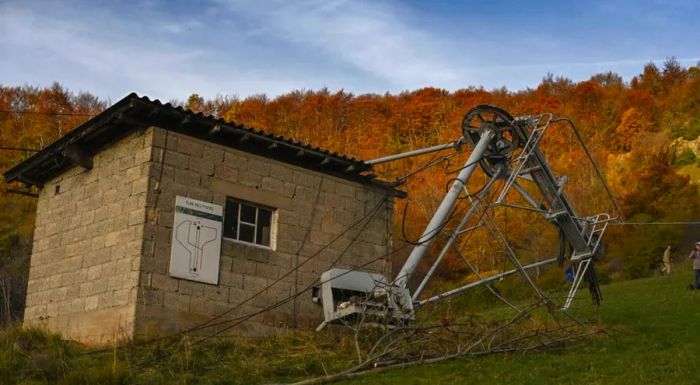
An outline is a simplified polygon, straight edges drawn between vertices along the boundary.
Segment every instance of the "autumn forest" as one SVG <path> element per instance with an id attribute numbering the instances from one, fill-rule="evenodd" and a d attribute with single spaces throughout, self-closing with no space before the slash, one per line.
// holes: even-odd
<path id="1" fill-rule="evenodd" d="M 355 95 L 345 92 L 298 90 L 272 98 L 261 94 L 247 97 L 222 96 L 207 100 L 194 93 L 184 101 L 170 101 L 196 111 L 305 142 L 365 160 L 456 140 L 461 134 L 461 123 L 466 111 L 479 104 L 497 105 L 516 115 L 534 115 L 547 112 L 572 119 L 610 187 L 621 214 L 619 225 L 611 225 L 606 238 L 606 253 L 598 268 L 602 280 L 632 279 L 656 274 L 666 244 L 672 245 L 675 262 L 686 259 L 692 242 L 700 239 L 700 226 L 692 224 L 644 224 L 692 222 L 700 218 L 700 65 L 686 68 L 671 58 L 661 65 L 646 64 L 639 75 L 627 82 L 614 73 L 602 73 L 580 82 L 550 75 L 545 76 L 536 88 L 517 91 L 469 87 L 451 92 L 430 87 L 396 94 Z M 86 92 L 76 93 L 57 83 L 50 87 L 0 86 L 0 168 L 4 171 L 106 108 L 111 103 Z M 470 151 L 467 147 L 454 157 L 448 151 L 375 167 L 379 179 L 398 182 L 396 187 L 409 193 L 407 198 L 395 201 L 395 245 L 418 237 L 454 174 Z M 30 191 L 22 185 L 0 184 L 0 276 L 5 296 L 12 300 L 13 316 L 20 317 L 34 222 L 35 198 L 17 193 Z M 569 178 L 565 189 L 582 213 L 614 212 L 614 207 L 570 127 L 558 124 L 549 129 L 542 148 L 556 172 Z M 495 218 L 504 226 L 514 247 L 526 260 L 550 257 L 557 253 L 557 236 L 544 221 L 517 210 L 500 210 Z M 505 261 L 487 235 L 477 232 L 462 244 L 465 254 L 480 271 L 501 270 Z M 445 282 L 466 280 L 472 272 L 453 254 L 439 273 Z M 562 273 L 537 273 L 544 286 Z M 474 177 L 471 188 L 477 190 L 486 178 Z M 433 167 L 421 170 L 429 162 Z"/>

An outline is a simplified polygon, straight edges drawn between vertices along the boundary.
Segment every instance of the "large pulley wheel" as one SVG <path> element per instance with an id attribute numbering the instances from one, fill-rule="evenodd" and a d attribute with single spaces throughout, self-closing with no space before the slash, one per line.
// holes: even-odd
<path id="1" fill-rule="evenodd" d="M 492 131 L 494 135 L 489 144 L 480 163 L 485 173 L 490 176 L 494 174 L 499 166 L 508 171 L 508 161 L 512 152 L 520 146 L 520 139 L 514 127 L 514 119 L 509 113 L 502 109 L 491 105 L 480 105 L 473 108 L 466 114 L 462 124 L 462 129 L 463 135 L 467 142 L 474 148 L 484 133 L 488 130 Z"/>

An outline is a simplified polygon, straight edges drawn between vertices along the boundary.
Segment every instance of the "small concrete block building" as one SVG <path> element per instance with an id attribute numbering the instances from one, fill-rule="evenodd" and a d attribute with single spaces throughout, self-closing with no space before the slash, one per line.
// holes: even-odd
<path id="1" fill-rule="evenodd" d="M 4 174 L 6 180 L 39 187 L 39 193 L 24 322 L 89 344 L 182 331 L 208 322 L 214 326 L 199 330 L 202 335 L 218 332 L 254 335 L 269 334 L 284 328 L 317 326 L 322 320 L 322 310 L 312 300 L 311 290 L 321 273 L 333 267 L 357 268 L 390 276 L 392 199 L 398 192 L 374 178 L 367 163 L 297 142 L 131 94 Z M 190 258 L 184 269 L 189 276 L 174 275 L 177 252 Z M 185 221 L 187 228 L 175 224 L 179 215 L 201 215 L 201 220 Z M 205 261 L 213 274 L 206 283 L 197 277 Z M 196 207 L 221 211 L 204 215 Z M 206 220 L 218 226 L 203 227 Z M 175 203 L 192 204 L 191 209 Z"/>

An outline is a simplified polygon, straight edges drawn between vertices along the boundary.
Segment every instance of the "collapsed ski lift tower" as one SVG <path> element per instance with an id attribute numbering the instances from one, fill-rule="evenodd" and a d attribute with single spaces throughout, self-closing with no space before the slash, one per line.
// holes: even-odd
<path id="1" fill-rule="evenodd" d="M 313 299 L 322 304 L 325 318 L 319 329 L 329 323 L 346 322 L 360 315 L 378 316 L 400 322 L 412 320 L 417 309 L 424 305 L 513 274 L 521 274 L 538 295 L 543 295 L 528 276 L 527 270 L 568 259 L 575 268 L 574 279 L 562 310 L 568 309 L 582 281 L 588 280 L 595 303 L 600 300 L 592 264 L 602 253 L 601 239 L 610 220 L 609 214 L 603 213 L 588 217 L 579 217 L 563 190 L 567 176 L 557 177 L 548 164 L 539 146 L 549 126 L 555 121 L 550 113 L 534 116 L 513 117 L 503 109 L 488 105 L 481 105 L 470 110 L 463 119 L 461 137 L 453 142 L 375 159 L 367 162 L 374 165 L 452 148 L 458 152 L 463 145 L 470 145 L 472 151 L 403 266 L 392 280 L 378 274 L 354 270 L 336 268 L 321 274 L 320 287 Z M 526 265 L 522 264 L 495 223 L 482 213 L 490 207 L 483 208 L 481 202 L 493 187 L 496 180 L 505 180 L 491 207 L 500 205 L 516 207 L 505 203 L 506 195 L 513 189 L 530 205 L 521 208 L 537 212 L 559 230 L 561 239 L 569 245 L 572 251 L 568 254 Z M 501 245 L 515 268 L 424 299 L 419 298 L 440 263 L 459 236 L 480 226 L 465 228 L 474 214 L 479 214 L 479 221 Z M 458 197 L 465 192 L 470 199 L 471 205 L 454 229 L 447 234 L 446 242 L 416 289 L 412 293 L 408 285 L 435 238 L 445 231 L 446 223 L 451 220 Z M 467 192 L 467 183 L 479 166 L 488 177 L 488 181 L 474 198 Z M 539 199 L 535 198 L 521 185 L 521 181 L 528 181 L 534 184 L 539 192 Z"/>

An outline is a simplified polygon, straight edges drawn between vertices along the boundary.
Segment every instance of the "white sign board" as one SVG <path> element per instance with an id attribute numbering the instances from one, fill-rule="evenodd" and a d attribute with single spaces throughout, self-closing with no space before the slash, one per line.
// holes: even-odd
<path id="1" fill-rule="evenodd" d="M 170 266 L 169 270 L 170 276 L 213 284 L 218 284 L 220 254 L 222 234 L 222 218 L 223 210 L 222 206 L 185 197 L 176 196 Z"/>

